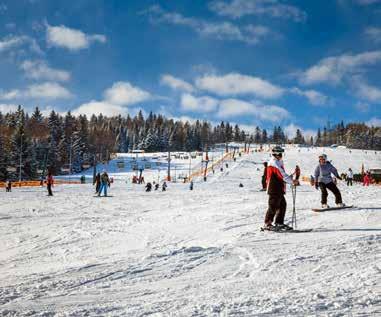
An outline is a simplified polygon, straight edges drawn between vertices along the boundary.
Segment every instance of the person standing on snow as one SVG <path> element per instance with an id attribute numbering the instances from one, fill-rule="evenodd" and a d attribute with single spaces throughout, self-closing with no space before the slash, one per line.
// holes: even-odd
<path id="1" fill-rule="evenodd" d="M 52 188 L 54 184 L 54 180 L 51 172 L 49 170 L 46 181 L 47 184 L 48 196 L 53 196 L 52 189 Z"/>
<path id="2" fill-rule="evenodd" d="M 297 181 L 293 181 L 292 176 L 287 174 L 285 171 L 282 159 L 284 149 L 279 146 L 277 146 L 272 149 L 272 156 L 269 162 L 268 162 L 266 179 L 267 187 L 267 192 L 269 196 L 268 205 L 268 209 L 265 218 L 265 223 L 264 230 L 273 230 L 277 231 L 282 230 L 291 230 L 293 228 L 283 223 L 284 221 L 287 205 L 284 195 L 286 190 L 286 183 L 293 185 L 295 185 Z M 275 225 L 272 224 L 274 219 L 275 216 Z"/>
<path id="3" fill-rule="evenodd" d="M 363 186 L 369 186 L 371 182 L 371 176 L 370 171 L 367 171 L 364 177 L 363 182 Z"/>
<path id="4" fill-rule="evenodd" d="M 103 190 L 104 191 L 104 195 L 106 198 L 107 194 L 107 187 L 111 186 L 110 185 L 110 180 L 108 175 L 106 171 L 104 170 L 100 177 L 100 187 L 98 192 L 98 196 L 101 196 Z"/>
<path id="5" fill-rule="evenodd" d="M 148 182 L 145 187 L 146 191 L 146 192 L 150 192 L 152 189 L 152 184 L 149 182 Z"/>
<path id="6" fill-rule="evenodd" d="M 167 185 L 168 184 L 164 181 L 162 185 L 162 191 L 166 191 Z"/>
<path id="7" fill-rule="evenodd" d="M 8 180 L 6 183 L 6 192 L 11 192 L 12 190 L 12 185 L 11 180 Z"/>
<path id="8" fill-rule="evenodd" d="M 299 187 L 300 183 L 299 180 L 301 173 L 301 171 L 299 165 L 296 165 L 296 166 L 294 173 L 296 182 L 297 180 L 297 184 Z"/>
<path id="9" fill-rule="evenodd" d="M 337 179 L 342 180 L 338 173 L 336 168 L 327 160 L 327 155 L 322 153 L 319 157 L 319 164 L 316 168 L 314 177 L 316 190 L 320 188 L 321 192 L 321 202 L 322 208 L 330 208 L 327 204 L 328 191 L 326 190 L 329 189 L 335 196 L 335 202 L 338 207 L 342 207 L 346 206 L 342 202 L 341 194 L 334 181 L 331 175 L 332 173 Z"/>
<path id="10" fill-rule="evenodd" d="M 101 176 L 99 172 L 96 175 L 95 179 L 93 183 L 93 185 L 97 186 L 96 187 L 96 191 L 95 193 L 96 195 L 99 191 L 101 184 Z"/>
<path id="11" fill-rule="evenodd" d="M 351 168 L 349 168 L 348 171 L 346 178 L 347 184 L 347 186 L 353 186 L 353 172 Z"/>
<path id="12" fill-rule="evenodd" d="M 263 163 L 264 167 L 264 171 L 262 177 L 261 184 L 262 182 L 262 191 L 266 191 L 267 188 L 266 183 L 267 173 L 267 169 L 268 163 L 266 162 Z"/>

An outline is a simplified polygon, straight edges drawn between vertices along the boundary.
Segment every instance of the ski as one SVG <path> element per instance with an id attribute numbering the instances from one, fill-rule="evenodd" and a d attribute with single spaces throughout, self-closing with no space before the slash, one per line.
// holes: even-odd
<path id="1" fill-rule="evenodd" d="M 323 212 L 333 210 L 339 210 L 343 209 L 354 208 L 354 206 L 352 205 L 349 206 L 339 207 L 322 208 L 313 208 L 312 211 L 317 212 Z"/>
<path id="2" fill-rule="evenodd" d="M 301 233 L 310 232 L 314 230 L 312 229 L 300 229 L 284 230 L 270 230 L 262 227 L 259 229 L 263 232 L 266 231 L 278 233 Z"/>

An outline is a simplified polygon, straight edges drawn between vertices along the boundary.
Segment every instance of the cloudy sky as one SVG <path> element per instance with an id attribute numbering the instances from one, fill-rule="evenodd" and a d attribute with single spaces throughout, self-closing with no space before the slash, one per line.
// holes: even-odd
<path id="1" fill-rule="evenodd" d="M 359 121 L 381 126 L 381 0 L 335 0 L 315 1 L 293 0 L 124 0 L 69 0 L 0 0 L 0 111 L 13 110 L 19 103 L 29 110 L 38 105 L 45 111 L 54 109 L 62 113 L 70 110 L 74 113 L 116 115 L 135 114 L 138 110 L 159 112 L 176 118 L 205 119 L 215 122 L 226 120 L 244 125 L 270 128 L 276 124 L 284 126 L 292 134 L 297 126 L 309 131 L 328 123 Z"/>

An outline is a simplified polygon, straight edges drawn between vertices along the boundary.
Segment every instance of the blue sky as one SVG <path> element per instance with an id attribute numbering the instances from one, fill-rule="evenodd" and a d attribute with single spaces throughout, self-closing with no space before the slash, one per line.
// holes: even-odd
<path id="1" fill-rule="evenodd" d="M 52 109 L 60 112 L 116 114 L 136 114 L 138 110 L 159 112 L 175 118 L 194 119 L 198 118 L 218 122 L 222 120 L 240 124 L 247 128 L 257 125 L 267 128 L 280 124 L 292 135 L 298 126 L 308 133 L 327 123 L 358 121 L 381 126 L 381 0 L 329 0 L 323 1 L 281 0 L 181 0 L 173 1 L 125 0 L 70 1 L 28 0 L 0 0 L 0 111 L 13 110 L 19 103 L 32 110 L 37 105 L 46 112 Z"/>

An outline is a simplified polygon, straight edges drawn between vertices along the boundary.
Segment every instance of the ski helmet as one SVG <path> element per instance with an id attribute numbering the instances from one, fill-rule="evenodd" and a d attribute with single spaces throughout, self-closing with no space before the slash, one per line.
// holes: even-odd
<path id="1" fill-rule="evenodd" d="M 278 155 L 283 153 L 284 151 L 284 149 L 283 148 L 279 146 L 275 146 L 272 150 L 272 154 L 274 155 Z"/>
<path id="2" fill-rule="evenodd" d="M 323 153 L 324 154 L 320 154 L 319 157 L 320 158 L 324 158 L 322 159 L 327 160 L 327 155 Z"/>

